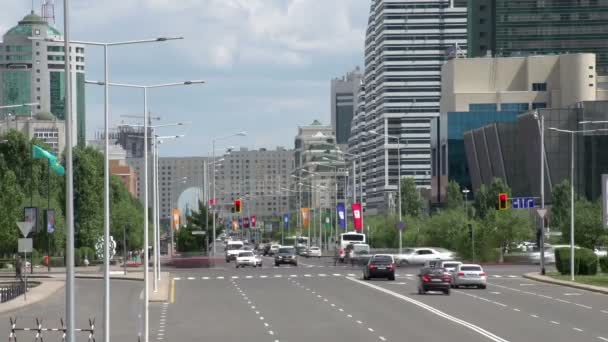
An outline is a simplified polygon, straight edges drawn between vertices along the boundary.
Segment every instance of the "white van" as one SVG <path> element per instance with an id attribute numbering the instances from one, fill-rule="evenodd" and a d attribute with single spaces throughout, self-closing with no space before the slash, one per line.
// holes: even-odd
<path id="1" fill-rule="evenodd" d="M 232 260 L 236 260 L 237 255 L 238 256 L 239 252 L 243 250 L 244 244 L 242 241 L 234 240 L 236 241 L 228 241 L 226 245 L 225 252 L 226 250 L 226 262 L 230 262 Z"/>

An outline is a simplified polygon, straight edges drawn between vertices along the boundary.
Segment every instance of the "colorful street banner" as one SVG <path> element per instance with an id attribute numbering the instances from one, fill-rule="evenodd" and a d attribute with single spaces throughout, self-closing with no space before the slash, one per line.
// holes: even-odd
<path id="1" fill-rule="evenodd" d="M 330 230 L 332 228 L 331 219 L 331 211 L 329 210 L 324 210 L 324 216 L 323 220 L 324 224 L 326 230 Z"/>
<path id="2" fill-rule="evenodd" d="M 284 229 L 289 229 L 289 220 L 290 222 L 289 214 L 287 213 L 283 215 L 283 221 Z"/>
<path id="3" fill-rule="evenodd" d="M 343 230 L 346 229 L 346 213 L 345 206 L 343 203 L 339 203 L 337 206 L 337 212 L 339 224 L 342 228 Z"/>
<path id="4" fill-rule="evenodd" d="M 250 218 L 250 224 L 252 228 L 256 228 L 256 216 L 254 215 L 253 214 Z"/>
<path id="5" fill-rule="evenodd" d="M 244 217 L 242 220 L 243 224 L 243 228 L 249 228 L 249 217 Z"/>
<path id="6" fill-rule="evenodd" d="M 235 218 L 232 222 L 232 227 L 234 231 L 238 231 L 239 229 L 239 223 Z"/>
<path id="7" fill-rule="evenodd" d="M 361 232 L 363 228 L 362 217 L 362 211 L 361 204 L 359 203 L 353 203 L 352 205 L 352 209 L 354 225 L 355 229 L 357 232 Z"/>
<path id="8" fill-rule="evenodd" d="M 31 232 L 35 233 L 37 232 L 38 212 L 38 208 L 34 207 L 26 207 L 25 206 L 24 211 L 25 222 L 33 222 L 33 227 L 31 231 Z"/>
<path id="9" fill-rule="evenodd" d="M 209 203 L 208 206 L 215 206 L 217 203 L 217 199 L 215 198 L 211 198 L 213 199 L 209 199 Z"/>
<path id="10" fill-rule="evenodd" d="M 53 209 L 47 209 L 46 212 L 46 220 L 47 232 L 48 234 L 52 234 L 54 232 L 55 228 L 55 210 Z"/>
<path id="11" fill-rule="evenodd" d="M 172 226 L 173 230 L 178 230 L 180 225 L 180 221 L 181 211 L 178 209 L 176 208 L 172 210 Z"/>
<path id="12" fill-rule="evenodd" d="M 59 162 L 58 158 L 51 153 L 36 145 L 32 145 L 32 157 L 35 159 L 47 159 L 49 167 L 54 171 L 57 175 L 62 176 L 65 174 L 65 170 L 63 166 Z"/>
<path id="13" fill-rule="evenodd" d="M 303 227 L 308 227 L 310 224 L 310 208 L 301 208 L 302 223 Z"/>

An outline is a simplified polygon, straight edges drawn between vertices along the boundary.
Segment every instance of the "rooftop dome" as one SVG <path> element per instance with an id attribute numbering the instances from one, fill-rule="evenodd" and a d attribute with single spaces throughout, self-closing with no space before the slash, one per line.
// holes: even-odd
<path id="1" fill-rule="evenodd" d="M 18 25 L 14 27 L 7 31 L 6 36 L 13 35 L 24 35 L 29 37 L 33 35 L 32 29 L 33 25 L 39 25 L 46 26 L 48 36 L 61 36 L 61 32 L 56 29 L 48 24 L 43 18 L 33 12 L 25 16 L 22 20 L 18 22 Z"/>
<path id="2" fill-rule="evenodd" d="M 40 25 L 48 24 L 43 18 L 36 14 L 32 11 L 31 13 L 27 15 L 18 23 L 19 25 L 32 24 L 42 24 Z"/>

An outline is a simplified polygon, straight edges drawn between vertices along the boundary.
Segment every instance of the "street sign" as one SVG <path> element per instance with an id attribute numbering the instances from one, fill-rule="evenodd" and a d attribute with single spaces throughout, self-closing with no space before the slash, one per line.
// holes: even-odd
<path id="1" fill-rule="evenodd" d="M 192 233 L 191 231 L 192 235 L 206 235 L 206 231 L 192 231 Z"/>
<path id="2" fill-rule="evenodd" d="M 535 201 L 533 197 L 522 197 L 518 198 L 511 198 L 512 202 L 512 207 L 515 209 L 525 209 L 534 208 L 535 206 Z"/>
<path id="3" fill-rule="evenodd" d="M 537 213 L 538 215 L 541 219 L 544 218 L 547 212 L 547 209 L 537 209 Z"/>
<path id="4" fill-rule="evenodd" d="M 27 236 L 30 232 L 32 229 L 34 225 L 34 222 L 17 222 L 17 224 L 24 237 L 28 237 Z"/>
<path id="5" fill-rule="evenodd" d="M 399 230 L 404 230 L 406 227 L 406 223 L 404 221 L 400 221 L 396 223 L 396 228 Z"/>
<path id="6" fill-rule="evenodd" d="M 33 239 L 29 238 L 19 238 L 18 241 L 18 252 L 21 253 L 31 253 L 33 250 Z"/>

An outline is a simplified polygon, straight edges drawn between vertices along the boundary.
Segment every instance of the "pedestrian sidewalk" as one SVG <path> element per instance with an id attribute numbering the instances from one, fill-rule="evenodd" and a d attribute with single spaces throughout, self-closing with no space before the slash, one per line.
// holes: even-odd
<path id="1" fill-rule="evenodd" d="M 55 294 L 64 287 L 65 283 L 63 280 L 55 279 L 50 279 L 42 281 L 38 286 L 29 289 L 27 293 L 27 301 L 24 295 L 21 295 L 0 305 L 0 313 L 6 312 L 22 308 L 26 306 L 40 302 L 50 297 Z"/>

